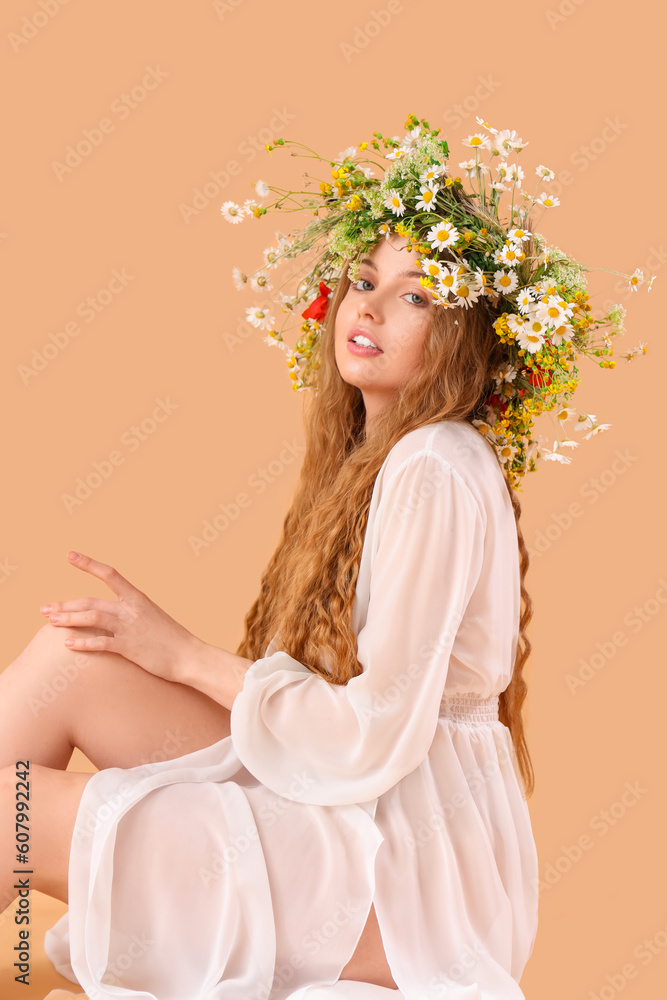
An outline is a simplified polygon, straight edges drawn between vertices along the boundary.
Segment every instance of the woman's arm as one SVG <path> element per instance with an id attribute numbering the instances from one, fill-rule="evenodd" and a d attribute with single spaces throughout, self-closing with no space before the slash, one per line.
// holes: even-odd
<path id="1" fill-rule="evenodd" d="M 242 689 L 246 672 L 254 661 L 234 654 L 224 649 L 216 647 L 193 636 L 191 655 L 182 658 L 174 680 L 198 690 L 231 711 L 235 699 Z"/>

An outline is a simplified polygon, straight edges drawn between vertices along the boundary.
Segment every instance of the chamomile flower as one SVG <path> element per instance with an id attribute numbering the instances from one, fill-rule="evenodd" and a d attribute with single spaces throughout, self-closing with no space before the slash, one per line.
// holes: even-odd
<path id="1" fill-rule="evenodd" d="M 517 446 L 512 445 L 506 442 L 497 449 L 498 455 L 502 464 L 506 465 L 511 463 L 518 450 Z"/>
<path id="2" fill-rule="evenodd" d="M 499 180 L 495 180 L 489 185 L 493 189 L 502 192 L 508 190 L 507 185 L 503 181 Z"/>
<path id="3" fill-rule="evenodd" d="M 535 313 L 538 319 L 546 325 L 551 326 L 558 326 L 572 315 L 572 311 L 564 300 L 560 299 L 555 296 L 547 296 L 540 300 L 535 306 Z"/>
<path id="4" fill-rule="evenodd" d="M 270 276 L 267 271 L 262 270 L 250 277 L 250 284 L 254 291 L 272 290 L 272 286 Z"/>
<path id="5" fill-rule="evenodd" d="M 508 180 L 514 184 L 522 182 L 524 177 L 524 172 L 521 166 L 515 164 L 508 167 Z"/>
<path id="6" fill-rule="evenodd" d="M 270 189 L 268 185 L 262 180 L 255 181 L 254 187 L 258 197 L 262 199 L 268 197 L 270 193 Z"/>
<path id="7" fill-rule="evenodd" d="M 282 250 L 277 246 L 273 246 L 263 250 L 264 265 L 268 268 L 276 267 L 280 264 Z"/>
<path id="8" fill-rule="evenodd" d="M 488 131 L 495 135 L 499 131 L 478 116 L 476 116 L 476 120 L 478 124 Z"/>
<path id="9" fill-rule="evenodd" d="M 513 150 L 519 151 L 525 147 L 528 143 L 523 141 L 514 130 L 502 130 L 496 134 L 492 144 L 492 148 L 505 155 L 509 153 Z"/>
<path id="10" fill-rule="evenodd" d="M 405 156 L 407 150 L 404 146 L 400 146 L 395 148 L 390 152 L 385 155 L 385 158 L 391 160 L 396 160 L 400 159 Z"/>
<path id="11" fill-rule="evenodd" d="M 556 196 L 550 195 L 545 192 L 542 192 L 537 201 L 545 207 L 555 207 L 560 204 L 560 200 Z"/>
<path id="12" fill-rule="evenodd" d="M 426 275 L 435 279 L 438 279 L 442 273 L 443 267 L 439 262 L 428 257 L 425 257 L 419 260 L 419 265 Z"/>
<path id="13" fill-rule="evenodd" d="M 543 325 L 536 320 L 530 319 L 525 322 L 517 334 L 516 339 L 520 347 L 532 353 L 534 353 L 541 349 L 545 341 L 545 333 Z"/>
<path id="14" fill-rule="evenodd" d="M 553 171 L 547 167 L 542 164 L 537 166 L 535 171 L 536 175 L 540 177 L 545 181 L 550 181 L 554 179 L 555 175 Z"/>
<path id="15" fill-rule="evenodd" d="M 507 237 L 510 242 L 520 244 L 530 238 L 531 232 L 518 228 L 514 228 L 508 232 Z"/>
<path id="16" fill-rule="evenodd" d="M 515 313 L 507 315 L 507 325 L 511 332 L 515 334 L 515 336 L 522 331 L 528 320 Z"/>
<path id="17" fill-rule="evenodd" d="M 567 323 L 561 323 L 552 330 L 550 335 L 552 342 L 555 346 L 560 346 L 564 341 L 567 342 L 571 340 L 574 332 L 573 327 Z"/>
<path id="18" fill-rule="evenodd" d="M 262 329 L 268 329 L 272 327 L 274 323 L 274 318 L 265 310 L 260 307 L 252 307 L 246 309 L 246 321 L 252 324 L 255 328 Z"/>
<path id="19" fill-rule="evenodd" d="M 637 291 L 640 284 L 642 284 L 644 280 L 644 275 L 641 269 L 637 268 L 629 279 L 628 284 L 630 291 Z"/>
<path id="20" fill-rule="evenodd" d="M 354 157 L 358 151 L 356 146 L 349 146 L 338 154 L 336 161 L 338 163 L 343 163 L 346 159 L 350 159 Z"/>
<path id="21" fill-rule="evenodd" d="M 610 428 L 613 425 L 606 423 L 608 424 L 599 424 L 587 433 L 584 436 L 584 441 Z"/>
<path id="22" fill-rule="evenodd" d="M 436 283 L 438 292 L 446 299 L 451 291 L 456 287 L 459 279 L 459 271 L 465 270 L 455 266 L 449 267 L 445 265 L 440 265 L 440 275 Z"/>
<path id="23" fill-rule="evenodd" d="M 557 408 L 554 413 L 555 418 L 563 423 L 572 419 L 578 411 L 573 407 L 569 407 L 563 404 Z"/>
<path id="24" fill-rule="evenodd" d="M 258 210 L 260 206 L 254 199 L 246 199 L 243 204 L 242 211 L 246 216 L 250 216 L 255 214 L 256 210 Z"/>
<path id="25" fill-rule="evenodd" d="M 459 162 L 459 167 L 466 171 L 468 178 L 472 180 L 475 174 L 476 164 L 475 159 L 471 159 L 464 161 Z"/>
<path id="26" fill-rule="evenodd" d="M 388 223 L 383 223 L 379 228 L 379 233 L 384 236 L 385 239 L 388 239 L 392 232 L 391 228 Z"/>
<path id="27" fill-rule="evenodd" d="M 445 249 L 455 243 L 459 235 L 458 231 L 452 223 L 442 221 L 431 227 L 426 236 L 427 240 L 433 249 Z"/>
<path id="28" fill-rule="evenodd" d="M 552 460 L 560 462 L 562 464 L 571 464 L 571 458 L 564 455 L 556 450 L 543 449 L 542 453 L 544 460 Z M 553 447 L 557 447 L 557 442 L 555 442 Z"/>
<path id="29" fill-rule="evenodd" d="M 245 289 L 247 287 L 248 277 L 240 268 L 235 266 L 232 270 L 232 275 L 236 289 L 240 291 Z"/>
<path id="30" fill-rule="evenodd" d="M 594 427 L 596 422 L 596 416 L 592 414 L 586 414 L 580 413 L 576 423 L 574 425 L 575 431 L 582 431 L 588 428 Z"/>
<path id="31" fill-rule="evenodd" d="M 517 306 L 522 314 L 526 314 L 534 307 L 534 298 L 531 286 L 528 286 L 520 291 L 517 296 Z"/>
<path id="32" fill-rule="evenodd" d="M 511 383 L 516 377 L 519 371 L 515 367 L 508 362 L 507 362 L 493 375 L 497 386 L 499 386 L 506 382 Z"/>
<path id="33" fill-rule="evenodd" d="M 433 183 L 435 181 L 445 173 L 447 167 L 443 164 L 432 164 L 419 175 L 419 180 L 422 185 Z"/>
<path id="34" fill-rule="evenodd" d="M 505 264 L 511 267 L 516 267 L 525 256 L 516 245 L 506 242 L 504 246 L 495 252 L 494 257 L 494 262 L 501 264 Z"/>
<path id="35" fill-rule="evenodd" d="M 393 214 L 400 217 L 405 213 L 406 207 L 401 198 L 400 193 L 395 189 L 391 189 L 384 200 L 383 204 L 392 211 Z"/>
<path id="36" fill-rule="evenodd" d="M 419 198 L 416 202 L 415 207 L 417 210 L 432 211 L 434 207 L 437 190 L 433 184 L 425 184 L 421 189 Z"/>
<path id="37" fill-rule="evenodd" d="M 507 181 L 509 178 L 509 168 L 508 164 L 506 160 L 501 160 L 498 164 L 496 168 L 496 173 L 498 180 L 503 181 Z"/>
<path id="38" fill-rule="evenodd" d="M 508 294 L 515 290 L 518 285 L 518 278 L 515 272 L 511 271 L 497 271 L 494 276 L 493 282 L 493 286 L 495 290 L 501 293 Z"/>
<path id="39" fill-rule="evenodd" d="M 466 308 L 471 308 L 474 303 L 478 300 L 482 293 L 482 290 L 474 276 L 470 275 L 459 280 L 452 290 L 455 304 L 464 306 Z"/>
<path id="40" fill-rule="evenodd" d="M 470 135 L 466 139 L 462 141 L 463 145 L 467 146 L 474 149 L 489 149 L 490 143 L 489 137 L 481 133 Z"/>
<path id="41" fill-rule="evenodd" d="M 244 215 L 243 207 L 230 200 L 223 203 L 220 208 L 221 214 L 225 220 L 233 224 L 237 224 L 243 221 Z"/>

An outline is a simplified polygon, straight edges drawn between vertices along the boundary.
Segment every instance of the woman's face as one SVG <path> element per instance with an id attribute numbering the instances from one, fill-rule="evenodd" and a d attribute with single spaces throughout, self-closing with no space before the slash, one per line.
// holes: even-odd
<path id="1" fill-rule="evenodd" d="M 351 282 L 338 310 L 335 325 L 335 360 L 342 378 L 362 391 L 366 412 L 366 427 L 389 402 L 399 388 L 415 373 L 421 361 L 423 343 L 435 306 L 430 292 L 420 286 L 419 279 L 424 273 L 416 262 L 416 252 L 406 252 L 407 238 L 395 235 L 383 240 L 360 262 L 358 282 Z M 376 350 L 353 342 L 355 335 L 368 338 L 376 344 Z"/>

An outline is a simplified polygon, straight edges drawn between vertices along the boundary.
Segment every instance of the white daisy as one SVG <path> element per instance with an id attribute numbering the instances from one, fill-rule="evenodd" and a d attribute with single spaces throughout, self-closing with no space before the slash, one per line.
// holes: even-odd
<path id="1" fill-rule="evenodd" d="M 570 464 L 572 459 L 556 451 L 543 450 L 542 455 L 545 460 L 554 460 L 559 462 L 563 464 Z"/>
<path id="2" fill-rule="evenodd" d="M 509 168 L 508 164 L 506 160 L 502 160 L 497 164 L 496 170 L 497 178 L 502 181 L 505 181 L 509 179 Z"/>
<path id="3" fill-rule="evenodd" d="M 521 166 L 514 164 L 508 168 L 508 179 L 514 184 L 521 183 L 524 177 L 524 172 Z"/>
<path id="4" fill-rule="evenodd" d="M 272 286 L 268 272 L 261 270 L 257 274 L 250 277 L 250 283 L 253 290 L 258 291 L 266 290 L 267 291 L 271 290 L 273 286 Z"/>
<path id="5" fill-rule="evenodd" d="M 352 158 L 356 155 L 358 151 L 355 146 L 349 146 L 338 154 L 336 162 L 341 163 L 346 159 Z"/>
<path id="6" fill-rule="evenodd" d="M 508 294 L 515 290 L 518 285 L 518 278 L 515 272 L 509 271 L 497 271 L 494 276 L 493 282 L 493 286 L 495 290 L 501 293 Z"/>
<path id="7" fill-rule="evenodd" d="M 426 275 L 435 279 L 439 278 L 443 270 L 443 266 L 437 261 L 427 257 L 424 257 L 419 260 L 419 265 Z"/>
<path id="8" fill-rule="evenodd" d="M 375 175 L 371 168 L 367 167 L 362 167 L 360 166 L 357 168 L 367 179 Z"/>
<path id="9" fill-rule="evenodd" d="M 530 285 L 519 292 L 517 298 L 517 304 L 521 313 L 526 314 L 533 308 L 534 302 L 533 293 Z"/>
<path id="10" fill-rule="evenodd" d="M 584 440 L 594 436 L 611 427 L 611 424 L 599 424 L 587 433 L 584 436 Z"/>
<path id="11" fill-rule="evenodd" d="M 453 289 L 454 303 L 457 305 L 469 308 L 478 300 L 482 293 L 482 289 L 478 284 L 474 277 L 471 275 L 459 280 Z"/>
<path id="12" fill-rule="evenodd" d="M 488 131 L 494 134 L 497 134 L 498 130 L 493 127 L 481 118 L 478 116 L 476 116 L 476 122 Z"/>
<path id="13" fill-rule="evenodd" d="M 275 246 L 264 249 L 263 251 L 264 265 L 269 268 L 278 266 L 280 262 L 280 255 L 282 252 L 280 248 Z"/>
<path id="14" fill-rule="evenodd" d="M 595 415 L 591 414 L 584 414 L 580 413 L 577 421 L 574 425 L 574 429 L 577 431 L 581 431 L 594 426 L 596 421 Z"/>
<path id="15" fill-rule="evenodd" d="M 637 291 L 640 284 L 642 284 L 644 280 L 644 275 L 641 269 L 637 268 L 633 274 L 630 278 L 628 282 L 629 289 L 632 291 Z"/>
<path id="16" fill-rule="evenodd" d="M 255 181 L 254 187 L 259 198 L 264 198 L 268 197 L 270 193 L 270 189 L 268 185 L 262 180 Z"/>
<path id="17" fill-rule="evenodd" d="M 534 172 L 545 181 L 550 181 L 554 179 L 555 175 L 553 171 L 540 163 Z"/>
<path id="18" fill-rule="evenodd" d="M 433 184 L 426 184 L 421 188 L 419 200 L 415 203 L 416 210 L 432 211 L 434 207 L 437 190 Z"/>
<path id="19" fill-rule="evenodd" d="M 505 465 L 511 464 L 518 450 L 518 448 L 506 442 L 505 442 L 496 449 L 501 462 Z"/>
<path id="20" fill-rule="evenodd" d="M 392 160 L 397 160 L 401 158 L 406 155 L 406 150 L 404 146 L 395 147 L 391 152 L 386 154 L 384 158 Z"/>
<path id="21" fill-rule="evenodd" d="M 507 316 L 507 325 L 511 332 L 516 335 L 521 332 L 527 321 L 527 320 L 516 314 L 512 313 Z"/>
<path id="22" fill-rule="evenodd" d="M 440 266 L 440 275 L 436 282 L 437 289 L 440 295 L 447 299 L 451 291 L 455 288 L 459 281 L 460 273 L 463 269 L 456 266 L 449 267 L 444 264 Z"/>
<path id="23" fill-rule="evenodd" d="M 384 200 L 383 204 L 392 211 L 393 214 L 397 216 L 401 216 L 405 213 L 406 207 L 403 202 L 399 193 L 396 189 L 391 189 Z"/>
<path id="24" fill-rule="evenodd" d="M 506 382 L 511 383 L 516 377 L 518 373 L 518 369 L 516 368 L 508 362 L 507 362 L 495 373 L 494 378 L 497 386 L 499 386 Z"/>
<path id="25" fill-rule="evenodd" d="M 508 232 L 507 236 L 508 240 L 514 243 L 521 243 L 529 239 L 531 234 L 530 231 L 518 228 L 514 228 Z"/>
<path id="26" fill-rule="evenodd" d="M 495 180 L 489 185 L 493 190 L 497 190 L 502 192 L 508 190 L 507 185 L 500 180 Z"/>
<path id="27" fill-rule="evenodd" d="M 555 346 L 560 346 L 564 341 L 567 342 L 571 341 L 574 331 L 572 326 L 567 323 L 562 323 L 553 329 L 550 335 L 552 342 Z"/>
<path id="28" fill-rule="evenodd" d="M 387 223 L 383 223 L 379 228 L 379 232 L 383 235 L 385 239 L 388 239 L 391 234 L 391 227 Z"/>
<path id="29" fill-rule="evenodd" d="M 442 221 L 433 226 L 428 232 L 426 237 L 432 248 L 442 250 L 455 243 L 459 235 L 458 230 L 454 227 L 452 223 Z"/>
<path id="30" fill-rule="evenodd" d="M 446 166 L 442 164 L 432 164 L 418 176 L 421 184 L 429 184 L 436 180 L 446 172 Z"/>
<path id="31" fill-rule="evenodd" d="M 264 329 L 268 329 L 272 327 L 275 319 L 265 310 L 259 307 L 246 308 L 246 321 L 252 324 L 255 328 Z"/>
<path id="32" fill-rule="evenodd" d="M 243 221 L 244 216 L 244 212 L 242 207 L 233 201 L 227 201 L 222 204 L 220 210 L 222 215 L 225 220 L 233 224 L 237 224 Z"/>
<path id="33" fill-rule="evenodd" d="M 514 130 L 502 130 L 495 135 L 492 147 L 498 150 L 497 151 L 506 155 L 513 150 L 521 151 L 528 143 L 523 141 Z"/>
<path id="34" fill-rule="evenodd" d="M 506 242 L 505 246 L 496 251 L 494 255 L 494 259 L 496 263 L 508 265 L 510 267 L 516 267 L 524 256 L 516 245 L 512 245 Z"/>
<path id="35" fill-rule="evenodd" d="M 564 446 L 571 448 L 579 447 L 579 442 L 569 439 L 567 439 L 560 442 L 562 448 Z"/>
<path id="36" fill-rule="evenodd" d="M 232 276 L 237 290 L 244 290 L 248 281 L 248 276 L 238 267 L 234 267 L 232 270 Z"/>
<path id="37" fill-rule="evenodd" d="M 537 200 L 541 204 L 546 207 L 555 207 L 560 204 L 560 200 L 555 196 L 549 195 L 544 191 Z"/>
<path id="38" fill-rule="evenodd" d="M 255 209 L 259 208 L 259 204 L 253 199 L 246 199 L 243 204 L 242 209 L 243 213 L 247 216 L 252 216 Z"/>
<path id="39" fill-rule="evenodd" d="M 559 326 L 572 315 L 572 310 L 567 307 L 567 303 L 563 300 L 555 296 L 547 296 L 539 301 L 535 306 L 535 313 L 538 319 L 546 325 L 554 327 Z"/>
<path id="40" fill-rule="evenodd" d="M 466 140 L 462 140 L 463 145 L 476 149 L 488 149 L 490 145 L 489 137 L 481 133 L 476 133 L 478 134 L 469 135 Z"/>
<path id="41" fill-rule="evenodd" d="M 516 340 L 520 347 L 526 349 L 531 353 L 535 353 L 543 346 L 545 339 L 545 334 L 543 325 L 535 320 L 526 320 L 516 336 Z"/>
<path id="42" fill-rule="evenodd" d="M 459 162 L 459 167 L 466 171 L 469 179 L 473 178 L 475 174 L 476 162 L 472 157 L 471 159 L 464 161 Z"/>

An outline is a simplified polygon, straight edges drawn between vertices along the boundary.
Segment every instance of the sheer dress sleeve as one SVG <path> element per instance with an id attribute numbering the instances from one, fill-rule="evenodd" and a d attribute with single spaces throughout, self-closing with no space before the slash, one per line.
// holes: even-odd
<path id="1" fill-rule="evenodd" d="M 319 805 L 338 805 L 369 802 L 384 793 L 424 761 L 433 740 L 453 642 L 481 568 L 485 524 L 479 504 L 457 471 L 438 453 L 425 450 L 409 456 L 381 486 L 371 536 L 370 593 L 366 617 L 357 634 L 357 655 L 364 672 L 342 685 L 333 685 L 282 650 L 254 661 L 245 675 L 243 688 L 232 705 L 231 739 L 240 761 L 260 782 L 286 798 Z"/>

